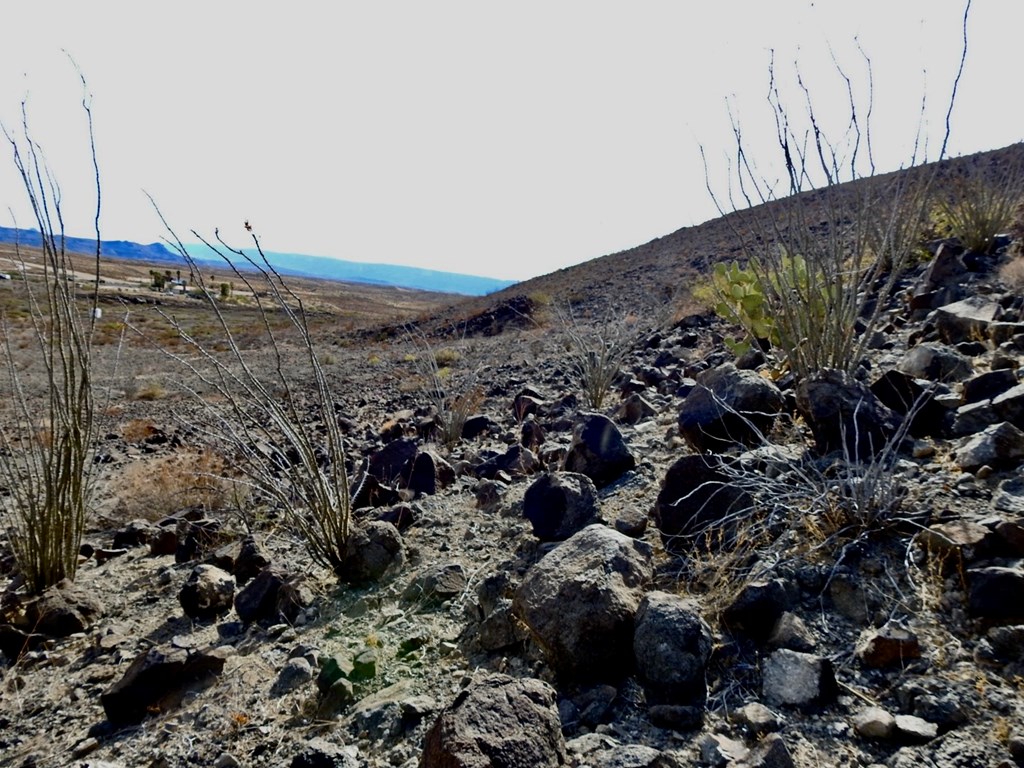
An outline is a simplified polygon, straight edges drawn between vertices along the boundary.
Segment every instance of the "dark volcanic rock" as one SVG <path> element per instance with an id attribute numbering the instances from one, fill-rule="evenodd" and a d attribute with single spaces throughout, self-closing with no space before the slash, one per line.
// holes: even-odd
<path id="1" fill-rule="evenodd" d="M 654 591 L 645 596 L 636 615 L 633 647 L 637 672 L 648 694 L 648 700 L 654 703 L 684 704 L 702 706 L 706 697 L 705 670 L 712 648 L 713 639 L 710 629 L 698 613 L 696 603 L 676 595 Z"/>
<path id="2" fill-rule="evenodd" d="M 137 656 L 121 678 L 101 694 L 101 701 L 108 720 L 115 725 L 137 724 L 146 717 L 150 708 L 188 684 L 210 674 L 218 674 L 223 670 L 225 658 L 217 653 L 189 652 L 179 649 L 163 650 L 153 648 Z"/>
<path id="3" fill-rule="evenodd" d="M 556 704 L 556 692 L 547 684 L 535 679 L 515 679 L 495 672 L 473 683 L 456 697 L 452 704 L 443 711 L 427 735 L 420 763 L 420 768 L 553 768 L 566 764 L 566 751 Z"/>
<path id="4" fill-rule="evenodd" d="M 618 479 L 621 475 L 635 467 L 635 460 L 628 448 L 619 430 L 611 420 L 601 414 L 593 413 L 583 413 L 574 428 L 573 443 L 564 461 L 564 469 L 569 472 L 577 472 L 588 476 L 599 489 L 606 486 Z"/>
<path id="5" fill-rule="evenodd" d="M 697 375 L 698 386 L 691 391 L 682 404 L 678 421 L 681 434 L 697 452 L 713 451 L 720 452 L 738 445 L 749 446 L 759 444 L 770 431 L 777 416 L 784 407 L 784 398 L 776 386 L 754 371 L 738 370 L 730 363 Z"/>
<path id="6" fill-rule="evenodd" d="M 849 457 L 859 460 L 871 460 L 895 435 L 900 425 L 900 418 L 880 402 L 866 385 L 839 371 L 821 371 L 805 379 L 798 387 L 796 393 L 797 408 L 812 431 L 818 451 L 823 454 L 842 449 Z"/>
<path id="7" fill-rule="evenodd" d="M 731 484 L 729 477 L 723 470 L 723 463 L 726 459 L 710 455 L 683 456 L 668 469 L 656 502 L 654 517 L 666 549 L 673 552 L 683 552 L 694 546 L 694 538 L 707 538 L 715 543 L 730 536 L 730 518 L 752 508 L 753 501 L 749 494 Z"/>
<path id="8" fill-rule="evenodd" d="M 558 546 L 528 571 L 514 598 L 514 611 L 526 624 L 556 672 L 566 678 L 593 681 L 614 680 L 626 674 L 632 666 L 633 621 L 643 594 L 643 589 L 653 576 L 651 547 L 647 544 L 627 537 L 602 525 L 591 525 Z"/>
<path id="9" fill-rule="evenodd" d="M 264 620 L 293 622 L 306 602 L 299 585 L 300 577 L 290 575 L 282 569 L 275 567 L 267 567 L 235 595 L 235 609 L 240 619 L 246 623 L 250 623 Z"/>
<path id="10" fill-rule="evenodd" d="M 598 521 L 599 507 L 596 490 L 592 481 L 586 475 L 566 472 L 544 474 L 526 490 L 523 501 L 523 516 L 531 522 L 534 534 L 542 541 L 560 541 L 568 538 L 588 525 Z"/>

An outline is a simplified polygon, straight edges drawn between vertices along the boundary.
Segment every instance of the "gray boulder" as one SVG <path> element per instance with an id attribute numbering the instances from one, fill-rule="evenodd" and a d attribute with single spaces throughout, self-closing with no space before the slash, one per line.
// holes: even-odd
<path id="1" fill-rule="evenodd" d="M 713 645 L 711 630 L 699 614 L 696 602 L 668 593 L 657 591 L 647 594 L 641 603 L 635 619 L 633 647 L 636 670 L 652 703 L 703 704 L 706 697 L 705 670 Z"/>
<path id="2" fill-rule="evenodd" d="M 898 365 L 898 370 L 914 378 L 940 382 L 960 381 L 970 376 L 974 372 L 970 359 L 950 348 L 940 344 L 921 344 L 909 350 Z"/>
<path id="3" fill-rule="evenodd" d="M 380 580 L 387 575 L 398 571 L 405 562 L 405 548 L 400 533 L 393 524 L 382 521 L 373 521 L 352 529 L 347 543 L 345 556 L 337 574 L 341 580 L 353 584 L 361 584 Z"/>
<path id="4" fill-rule="evenodd" d="M 514 598 L 514 610 L 527 626 L 554 670 L 565 679 L 588 681 L 614 680 L 626 674 L 632 666 L 634 618 L 643 595 L 643 589 L 653 576 L 651 546 L 627 537 L 602 525 L 595 524 L 587 527 L 554 549 L 528 571 Z"/>
<path id="5" fill-rule="evenodd" d="M 1002 422 L 986 428 L 981 432 L 965 440 L 955 452 L 955 461 L 961 469 L 971 472 L 976 471 L 983 466 L 989 466 L 993 468 L 1011 468 L 1017 466 L 1024 457 L 1024 432 L 1008 422 Z"/>
<path id="6" fill-rule="evenodd" d="M 798 386 L 796 393 L 797 410 L 811 429 L 818 452 L 826 454 L 840 449 L 854 460 L 871 460 L 895 436 L 902 421 L 894 412 L 882 404 L 866 385 L 839 371 L 825 370 L 811 375 Z"/>
<path id="7" fill-rule="evenodd" d="M 566 456 L 563 470 L 588 475 L 598 488 L 607 486 L 635 467 L 635 460 L 628 448 L 617 426 L 605 416 L 595 413 L 582 413 L 574 428 L 573 442 Z"/>
<path id="8" fill-rule="evenodd" d="M 678 421 L 681 434 L 697 452 L 722 452 L 738 445 L 749 447 L 763 442 L 762 436 L 769 433 L 785 402 L 781 393 L 775 385 L 753 371 L 736 369 L 734 365 L 728 363 L 698 374 L 697 379 L 698 384 L 683 401 Z"/>
<path id="9" fill-rule="evenodd" d="M 955 344 L 965 341 L 979 340 L 987 337 L 989 325 L 998 319 L 1000 314 L 1000 307 L 998 303 L 981 296 L 972 296 L 962 300 L 940 307 L 936 312 L 935 322 L 937 331 L 941 339 L 948 344 Z"/>
<path id="10" fill-rule="evenodd" d="M 179 593 L 179 601 L 186 615 L 194 619 L 204 620 L 213 618 L 230 610 L 233 604 L 236 584 L 233 576 L 223 570 L 212 565 L 198 565 L 192 571 Z"/>
<path id="11" fill-rule="evenodd" d="M 666 549 L 675 553 L 684 553 L 693 547 L 696 538 L 698 544 L 715 543 L 728 540 L 735 525 L 735 517 L 744 515 L 753 508 L 753 499 L 749 494 L 733 485 L 724 467 L 726 459 L 711 455 L 693 455 L 680 458 L 668 470 L 655 504 L 654 519 Z"/>
<path id="12" fill-rule="evenodd" d="M 443 711 L 426 736 L 419 768 L 553 768 L 566 764 L 566 751 L 556 704 L 556 693 L 548 684 L 534 679 L 517 679 L 496 672 L 473 682 L 456 697 L 452 704 Z"/>
<path id="13" fill-rule="evenodd" d="M 596 488 L 588 476 L 576 473 L 561 472 L 546 474 L 534 481 L 525 493 L 523 501 L 523 516 L 531 522 L 534 534 L 542 541 L 562 541 L 598 520 L 599 508 Z"/>

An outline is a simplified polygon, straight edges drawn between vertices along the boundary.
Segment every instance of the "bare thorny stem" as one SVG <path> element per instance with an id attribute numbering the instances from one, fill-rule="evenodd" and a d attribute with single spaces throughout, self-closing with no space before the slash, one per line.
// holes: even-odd
<path id="1" fill-rule="evenodd" d="M 41 238 L 43 299 L 31 278 L 20 244 L 16 244 L 16 258 L 20 261 L 29 315 L 47 389 L 44 399 L 29 389 L 15 360 L 9 318 L 3 318 L 7 379 L 10 392 L 7 402 L 12 418 L 0 420 L 0 474 L 10 494 L 3 517 L 20 570 L 32 590 L 37 592 L 75 574 L 94 478 L 92 457 L 96 407 L 92 362 L 92 342 L 97 318 L 100 258 L 100 183 L 90 101 L 82 78 L 89 147 L 96 188 L 94 225 L 96 238 L 95 268 L 88 319 L 84 319 L 77 300 L 74 267 L 65 245 L 61 191 L 30 131 L 26 105 L 22 103 L 21 139 L 2 128 Z"/>
<path id="2" fill-rule="evenodd" d="M 190 269 L 190 277 L 211 310 L 227 345 L 226 360 L 214 353 L 167 312 L 159 312 L 197 357 L 198 362 L 161 347 L 162 352 L 183 366 L 197 384 L 182 386 L 201 407 L 202 430 L 223 448 L 227 458 L 251 484 L 282 510 L 289 525 L 303 538 L 314 561 L 340 572 L 349 536 L 351 496 L 345 461 L 345 450 L 332 389 L 316 352 L 304 304 L 267 260 L 257 237 L 253 235 L 254 255 L 226 244 L 216 232 L 213 241 L 192 232 L 209 250 L 223 260 L 254 297 L 263 331 L 270 342 L 264 349 L 273 359 L 273 376 L 263 377 L 242 349 L 195 260 L 153 203 L 169 235 L 168 242 Z M 314 382 L 311 413 L 305 413 L 292 371 L 270 317 L 279 312 L 299 335 L 298 347 Z M 240 269 L 238 262 L 248 264 L 249 270 Z"/>

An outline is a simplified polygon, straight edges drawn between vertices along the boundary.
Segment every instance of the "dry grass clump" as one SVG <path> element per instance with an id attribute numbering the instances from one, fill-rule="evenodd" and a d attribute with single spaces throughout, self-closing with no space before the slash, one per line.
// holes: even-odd
<path id="1" fill-rule="evenodd" d="M 117 516 L 124 519 L 143 519 L 157 521 L 185 509 L 199 508 L 208 511 L 226 510 L 236 501 L 235 496 L 245 488 L 226 476 L 227 468 L 224 459 L 211 451 L 182 453 L 140 460 L 128 466 L 118 481 L 118 502 L 115 508 Z M 127 441 L 129 434 L 144 433 L 149 424 L 142 420 L 136 420 L 128 425 L 133 431 L 124 433 Z"/>
<path id="2" fill-rule="evenodd" d="M 968 252 L 989 253 L 992 249 L 997 235 L 1008 233 L 1015 221 L 1024 196 L 1024 163 L 1017 161 L 996 168 L 975 163 L 959 166 L 955 175 L 945 180 L 937 203 L 936 224 L 939 234 L 957 238 Z"/>

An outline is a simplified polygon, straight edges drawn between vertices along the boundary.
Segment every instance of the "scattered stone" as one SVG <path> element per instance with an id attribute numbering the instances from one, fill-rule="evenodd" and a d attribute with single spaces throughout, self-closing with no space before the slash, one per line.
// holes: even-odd
<path id="1" fill-rule="evenodd" d="M 894 438 L 901 422 L 895 413 L 881 403 L 866 385 L 841 372 L 826 370 L 810 375 L 796 389 L 796 408 L 810 428 L 819 454 L 827 454 L 838 450 L 855 460 L 871 460 Z"/>
<path id="2" fill-rule="evenodd" d="M 305 658 L 295 657 L 288 660 L 279 674 L 277 679 L 271 689 L 271 694 L 275 696 L 285 695 L 304 686 L 313 678 L 313 671 L 311 665 Z"/>
<path id="3" fill-rule="evenodd" d="M 280 568 L 272 566 L 265 569 L 235 595 L 235 609 L 240 619 L 247 624 L 261 621 L 293 623 L 301 610 L 308 605 L 308 599 L 301 587 L 301 577 L 292 575 Z"/>
<path id="4" fill-rule="evenodd" d="M 639 394 L 634 393 L 624 400 L 615 413 L 615 417 L 620 423 L 634 425 L 646 419 L 653 418 L 657 412 L 655 408 L 645 399 Z"/>
<path id="5" fill-rule="evenodd" d="M 893 666 L 904 666 L 908 662 L 921 657 L 921 647 L 917 635 L 905 628 L 892 623 L 888 623 L 879 629 L 867 629 L 860 635 L 855 652 L 862 665 L 872 668 L 881 668 Z"/>
<path id="6" fill-rule="evenodd" d="M 420 768 L 455 768 L 459 766 L 493 766 L 497 768 L 555 768 L 566 763 L 566 751 L 556 704 L 556 692 L 547 684 L 535 679 L 516 679 L 495 672 L 473 682 L 441 713 L 425 738 Z"/>
<path id="7" fill-rule="evenodd" d="M 896 715 L 895 721 L 896 736 L 902 740 L 913 743 L 923 743 L 935 739 L 938 735 L 938 726 L 913 715 Z"/>
<path id="8" fill-rule="evenodd" d="M 353 682 L 341 676 L 325 689 L 321 694 L 317 709 L 317 718 L 328 720 L 338 716 L 354 701 L 355 697 Z"/>
<path id="9" fill-rule="evenodd" d="M 700 743 L 700 754 L 701 762 L 715 768 L 723 768 L 729 764 L 733 764 L 746 758 L 750 751 L 742 742 L 732 739 L 722 734 L 710 733 L 703 737 Z"/>
<path id="10" fill-rule="evenodd" d="M 643 595 L 643 587 L 653 578 L 651 546 L 627 537 L 602 525 L 596 524 L 587 527 L 554 549 L 528 571 L 515 595 L 514 610 L 529 628 L 553 668 L 568 679 L 613 680 L 625 674 L 632 666 L 633 620 Z"/>
<path id="11" fill-rule="evenodd" d="M 734 763 L 734 768 L 797 768 L 789 750 L 781 736 L 777 734 L 770 734 L 755 744 L 746 758 Z"/>
<path id="12" fill-rule="evenodd" d="M 658 727 L 669 729 L 682 732 L 696 730 L 704 724 L 704 706 L 698 706 L 671 704 L 655 704 L 649 707 L 648 714 L 650 721 Z"/>
<path id="13" fill-rule="evenodd" d="M 46 590 L 40 597 L 29 603 L 26 609 L 26 623 L 31 632 L 56 638 L 66 637 L 88 630 L 99 617 L 102 612 L 102 605 L 93 593 L 67 579 L 63 580 Z"/>
<path id="14" fill-rule="evenodd" d="M 781 579 L 753 582 L 744 586 L 738 596 L 724 611 L 722 617 L 723 625 L 732 630 L 743 632 L 760 642 L 766 641 L 781 616 L 792 604 L 785 582 Z"/>
<path id="15" fill-rule="evenodd" d="M 914 378 L 940 382 L 960 381 L 974 373 L 970 359 L 956 351 L 940 344 L 921 344 L 909 350 L 899 364 L 898 370 Z"/>
<path id="16" fill-rule="evenodd" d="M 683 555 L 694 546 L 727 541 L 732 533 L 727 521 L 753 507 L 753 501 L 749 494 L 732 484 L 723 464 L 727 459 L 711 455 L 691 455 L 680 458 L 668 469 L 655 505 L 654 518 L 666 550 Z"/>
<path id="17" fill-rule="evenodd" d="M 468 583 L 468 576 L 462 563 L 445 563 L 427 567 L 419 572 L 411 581 L 402 594 L 402 601 L 415 602 L 424 608 L 436 607 L 445 601 L 459 596 L 466 590 Z"/>
<path id="18" fill-rule="evenodd" d="M 597 488 L 603 488 L 618 479 L 621 475 L 635 467 L 635 460 L 628 448 L 617 426 L 605 416 L 595 413 L 582 413 L 574 428 L 573 441 L 565 460 L 563 470 L 583 474 L 592 480 Z"/>
<path id="19" fill-rule="evenodd" d="M 176 531 L 176 537 L 177 545 L 174 552 L 176 563 L 183 563 L 204 557 L 224 543 L 221 531 L 222 525 L 219 520 L 205 518 L 193 520 L 182 518 L 177 522 Z"/>
<path id="20" fill-rule="evenodd" d="M 146 520 L 137 519 L 131 521 L 115 533 L 113 538 L 112 547 L 116 549 L 123 548 L 130 548 L 148 545 L 150 541 L 157 533 L 158 529 L 154 524 Z"/>
<path id="21" fill-rule="evenodd" d="M 775 648 L 786 648 L 797 651 L 808 652 L 815 650 L 816 642 L 814 636 L 803 620 L 797 615 L 787 611 L 782 614 L 775 624 L 767 640 L 769 646 Z"/>
<path id="22" fill-rule="evenodd" d="M 852 719 L 853 728 L 858 735 L 871 740 L 889 740 L 896 734 L 896 720 L 894 716 L 885 710 L 877 707 L 869 707 L 859 711 Z"/>
<path id="23" fill-rule="evenodd" d="M 361 584 L 377 581 L 400 570 L 405 561 L 405 548 L 400 534 L 394 525 L 381 521 L 374 521 L 352 528 L 346 550 L 345 557 L 338 571 L 339 578 L 348 583 Z"/>
<path id="24" fill-rule="evenodd" d="M 761 443 L 770 431 L 784 404 L 784 397 L 775 385 L 754 371 L 740 370 L 728 363 L 697 375 L 698 385 L 686 397 L 681 407 L 678 421 L 681 434 L 698 453 L 721 452 L 738 445 L 750 447 Z"/>
<path id="25" fill-rule="evenodd" d="M 1000 308 L 997 303 L 982 296 L 972 296 L 962 300 L 941 307 L 936 311 L 935 324 L 939 335 L 945 343 L 952 344 L 986 338 L 989 324 L 998 319 Z"/>
<path id="26" fill-rule="evenodd" d="M 596 489 L 590 478 L 583 474 L 565 472 L 545 473 L 531 484 L 523 497 L 523 516 L 531 522 L 534 534 L 542 541 L 562 541 L 598 520 L 600 512 Z"/>
<path id="27" fill-rule="evenodd" d="M 711 630 L 699 614 L 695 602 L 669 593 L 654 591 L 645 595 L 636 614 L 633 649 L 637 672 L 652 703 L 695 704 L 703 705 L 706 696 L 705 669 L 711 653 L 713 640 Z"/>
<path id="28" fill-rule="evenodd" d="M 830 661 L 823 657 L 784 649 L 780 649 L 772 653 L 764 662 L 762 673 L 762 685 L 765 698 L 772 703 L 804 708 L 826 704 L 832 699 L 835 693 L 835 681 Z"/>
<path id="29" fill-rule="evenodd" d="M 255 537 L 251 534 L 244 537 L 240 545 L 239 552 L 234 561 L 233 574 L 238 585 L 243 586 L 270 565 L 270 561 L 264 554 Z"/>
<path id="30" fill-rule="evenodd" d="M 991 555 L 996 545 L 996 536 L 985 526 L 966 520 L 955 520 L 950 522 L 933 525 L 919 534 L 919 542 L 930 553 L 942 559 L 949 560 L 950 567 L 958 568 Z"/>
<path id="31" fill-rule="evenodd" d="M 784 719 L 764 705 L 758 702 L 751 702 L 733 712 L 731 718 L 734 722 L 747 728 L 755 737 L 760 737 L 766 734 L 780 730 L 784 724 Z"/>
<path id="32" fill-rule="evenodd" d="M 186 615 L 194 619 L 201 620 L 212 619 L 230 610 L 233 604 L 235 592 L 235 581 L 232 575 L 212 565 L 198 565 L 192 571 L 179 593 L 179 601 Z"/>
<path id="33" fill-rule="evenodd" d="M 370 457 L 367 472 L 382 484 L 400 487 L 406 487 L 418 452 L 417 440 L 410 438 L 399 438 L 388 442 L 385 446 Z"/>
<path id="34" fill-rule="evenodd" d="M 503 453 L 480 464 L 475 471 L 476 476 L 483 479 L 494 479 L 503 475 L 507 478 L 522 478 L 534 473 L 540 469 L 540 463 L 532 451 L 519 444 L 511 446 Z"/>
<path id="35" fill-rule="evenodd" d="M 148 715 L 149 709 L 184 686 L 205 676 L 221 674 L 225 663 L 225 656 L 215 651 L 211 653 L 178 649 L 161 650 L 155 647 L 136 657 L 120 679 L 101 694 L 101 702 L 107 717 L 111 723 L 118 726 L 139 723 Z"/>
<path id="36" fill-rule="evenodd" d="M 955 452 L 955 460 L 958 466 L 965 471 L 975 471 L 985 465 L 1007 469 L 1015 467 L 1024 459 L 1024 432 L 1008 422 L 1004 422 L 985 428 L 982 432 L 966 440 Z"/>
<path id="37" fill-rule="evenodd" d="M 353 745 L 343 746 L 329 741 L 321 737 L 316 737 L 306 742 L 290 763 L 290 768 L 358 768 L 365 764 L 360 758 L 359 749 Z"/>
<path id="38" fill-rule="evenodd" d="M 1006 369 L 985 372 L 977 375 L 963 382 L 962 398 L 964 403 L 973 403 L 992 399 L 1004 393 L 1017 385 L 1017 377 L 1015 371 Z"/>
<path id="39" fill-rule="evenodd" d="M 994 566 L 974 568 L 967 571 L 968 591 L 968 609 L 972 615 L 991 621 L 1006 624 L 1016 623 L 1024 621 L 1024 568 L 1019 565 L 1012 567 Z"/>

